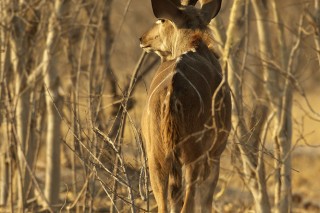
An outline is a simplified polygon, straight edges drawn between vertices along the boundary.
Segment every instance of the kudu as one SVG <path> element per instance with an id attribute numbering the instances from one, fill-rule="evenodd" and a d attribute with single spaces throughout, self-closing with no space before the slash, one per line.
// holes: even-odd
<path id="1" fill-rule="evenodd" d="M 208 24 L 219 12 L 221 5 L 221 0 L 202 0 L 200 8 L 195 7 L 197 0 L 182 0 L 182 4 L 176 0 L 151 0 L 154 14 L 158 20 L 149 31 L 140 38 L 142 48 L 147 51 L 154 51 L 162 58 L 162 62 L 157 71 L 151 83 L 148 97 L 142 118 L 142 132 L 146 146 L 151 184 L 158 207 L 158 212 L 167 212 L 167 200 L 169 201 L 171 212 L 212 212 L 213 193 L 218 180 L 221 154 L 225 148 L 231 125 L 231 103 L 229 89 L 227 83 L 223 80 L 221 68 L 212 48 L 213 39 Z"/>

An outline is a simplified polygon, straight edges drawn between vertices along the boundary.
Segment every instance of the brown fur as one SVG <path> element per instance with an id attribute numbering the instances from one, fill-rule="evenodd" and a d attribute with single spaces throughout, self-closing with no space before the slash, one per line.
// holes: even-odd
<path id="1" fill-rule="evenodd" d="M 203 212 L 211 212 L 213 195 L 219 174 L 220 156 L 226 145 L 228 135 L 231 125 L 231 102 L 228 85 L 225 83 L 222 87 L 222 72 L 218 61 L 214 53 L 209 47 L 212 40 L 208 28 L 204 28 L 197 10 L 190 9 L 193 13 L 184 14 L 186 21 L 185 25 L 178 27 L 168 20 L 157 24 L 141 37 L 141 46 L 146 49 L 156 51 L 163 60 L 150 85 L 149 96 L 142 117 L 142 131 L 146 144 L 151 184 L 158 206 L 158 212 L 167 212 L 167 198 L 172 212 L 196 212 L 198 207 Z"/>

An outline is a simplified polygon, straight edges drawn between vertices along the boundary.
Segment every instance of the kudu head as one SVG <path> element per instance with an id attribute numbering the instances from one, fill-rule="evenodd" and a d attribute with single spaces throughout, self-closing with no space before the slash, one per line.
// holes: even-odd
<path id="1" fill-rule="evenodd" d="M 199 40 L 204 40 L 204 37 L 211 37 L 207 27 L 209 23 L 218 13 L 221 7 L 221 0 L 200 0 L 201 8 L 196 8 L 195 5 L 198 0 L 174 0 L 151 0 L 154 15 L 158 20 L 140 39 L 140 45 L 146 52 L 154 51 L 164 60 L 170 60 L 174 59 L 183 53 L 194 49 Z"/>

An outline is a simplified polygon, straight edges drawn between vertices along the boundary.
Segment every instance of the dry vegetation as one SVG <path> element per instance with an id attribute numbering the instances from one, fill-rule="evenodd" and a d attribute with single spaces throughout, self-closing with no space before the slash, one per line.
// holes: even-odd
<path id="1" fill-rule="evenodd" d="M 155 210 L 155 204 L 149 184 L 144 151 L 140 135 L 140 116 L 148 90 L 149 80 L 159 60 L 155 55 L 144 55 L 139 47 L 139 37 L 154 21 L 149 0 L 86 0 L 82 1 L 0 0 L 0 98 L 0 212 L 39 212 L 43 211 L 108 212 L 141 212 Z M 319 0 L 264 1 L 260 0 L 224 0 L 220 15 L 212 23 L 222 66 L 229 71 L 229 81 L 234 97 L 233 133 L 229 138 L 228 146 L 222 157 L 221 176 L 215 196 L 215 212 L 244 212 L 248 211 L 265 212 L 320 212 L 320 140 L 320 71 L 320 4 Z"/>

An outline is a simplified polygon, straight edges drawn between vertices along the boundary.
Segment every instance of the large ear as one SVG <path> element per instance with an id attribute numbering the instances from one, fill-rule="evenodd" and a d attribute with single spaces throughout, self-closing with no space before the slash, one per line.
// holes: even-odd
<path id="1" fill-rule="evenodd" d="M 221 6 L 221 4 L 222 0 L 200 0 L 201 6 L 201 12 L 203 16 L 204 20 L 207 24 L 219 13 Z"/>
<path id="2" fill-rule="evenodd" d="M 161 19 L 167 19 L 173 22 L 178 26 L 181 26 L 184 22 L 182 11 L 172 2 L 168 0 L 151 0 L 153 12 L 156 18 Z"/>

